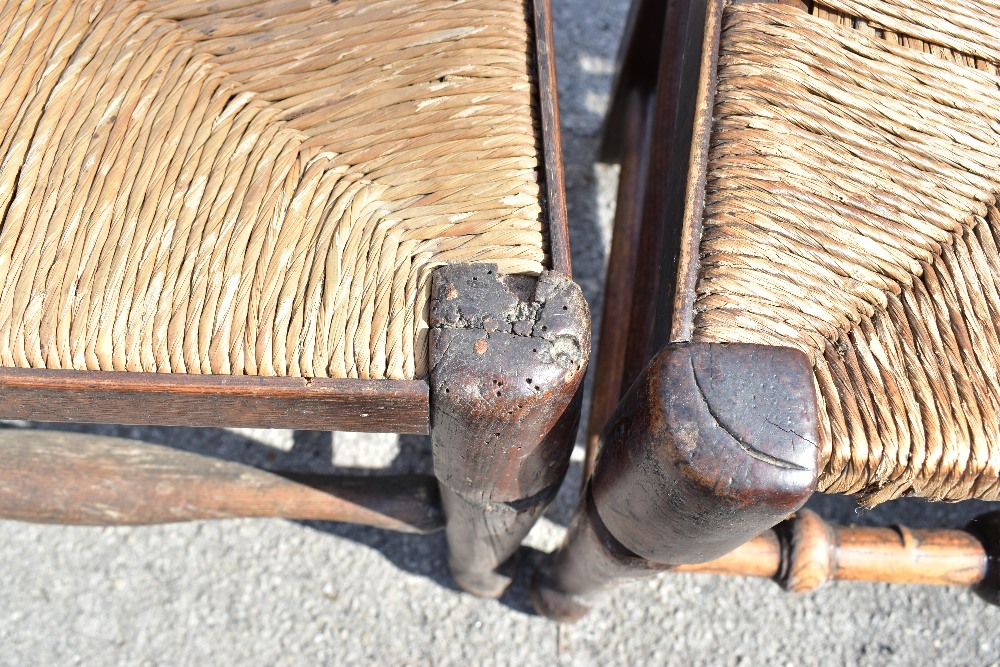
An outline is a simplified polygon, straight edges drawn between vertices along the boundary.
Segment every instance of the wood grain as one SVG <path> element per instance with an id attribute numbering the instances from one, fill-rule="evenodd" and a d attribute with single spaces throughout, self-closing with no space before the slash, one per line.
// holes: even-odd
<path id="1" fill-rule="evenodd" d="M 624 120 L 625 125 L 623 139 L 625 146 L 619 177 L 617 205 L 605 284 L 605 297 L 602 314 L 599 349 L 596 354 L 595 378 L 587 430 L 587 445 L 582 482 L 584 486 L 591 475 L 596 458 L 599 436 L 627 387 L 622 387 L 625 362 L 628 352 L 628 324 L 635 304 L 633 286 L 639 279 L 637 261 L 641 228 L 639 210 L 647 180 L 648 140 L 652 98 L 637 87 L 629 91 Z"/>
<path id="2" fill-rule="evenodd" d="M 449 560 L 454 577 L 462 588 L 482 596 L 498 597 L 511 581 L 496 569 L 511 556 L 554 495 L 567 470 L 579 416 L 578 389 L 588 361 L 590 349 L 589 313 L 579 288 L 564 275 L 546 271 L 538 278 L 500 275 L 492 264 L 445 266 L 435 272 L 430 313 L 431 341 L 432 438 L 435 473 L 441 485 L 442 502 L 448 519 Z"/>
<path id="3" fill-rule="evenodd" d="M 429 391 L 426 381 L 279 378 L 275 377 L 157 374 L 151 373 L 0 368 L 0 419 L 178 426 L 285 428 L 426 434 L 429 429 Z"/>
<path id="4" fill-rule="evenodd" d="M 657 340 L 658 318 L 670 315 L 662 313 L 664 289 L 672 285 L 676 253 L 672 240 L 678 234 L 669 217 L 674 213 L 670 202 L 676 204 L 677 180 L 672 180 L 672 172 L 678 169 L 678 156 L 687 153 L 687 142 L 678 134 L 686 107 L 692 102 L 686 98 L 690 65 L 684 58 L 692 22 L 696 23 L 705 0 L 695 0 L 691 2 L 668 2 L 663 25 L 663 44 L 659 52 L 659 66 L 653 97 L 653 108 L 648 139 L 646 178 L 649 185 L 643 189 L 643 199 L 639 207 L 640 229 L 636 272 L 643 277 L 632 285 L 634 305 L 628 322 L 627 355 L 624 361 L 621 391 L 627 391 L 666 339 Z M 661 284 L 666 277 L 670 285 Z"/>
<path id="5" fill-rule="evenodd" d="M 795 516 L 718 559 L 704 563 L 679 566 L 674 571 L 773 578 L 791 592 L 811 592 L 831 580 L 869 581 L 899 584 L 952 585 L 980 588 L 987 584 L 991 563 L 1000 553 L 993 542 L 1000 534 L 992 527 L 988 530 L 975 530 L 998 520 L 996 511 L 976 518 L 966 530 L 944 529 L 911 529 L 904 526 L 884 527 L 830 525 L 812 511 L 802 509 Z"/>
<path id="6" fill-rule="evenodd" d="M 210 519 L 260 517 L 349 522 L 404 532 L 429 533 L 444 527 L 435 478 L 424 475 L 366 477 L 280 474 L 180 450 L 125 439 L 54 431 L 10 429 L 0 431 L 0 514 L 2 518 L 45 523 L 92 525 L 139 525 Z"/>
<path id="7" fill-rule="evenodd" d="M 545 192 L 549 247 L 552 270 L 572 277 L 572 272 L 561 140 L 556 72 L 556 55 L 552 22 L 551 0 L 534 0 L 535 61 L 537 70 L 541 116 L 542 140 L 544 155 Z"/>
<path id="8" fill-rule="evenodd" d="M 592 411 L 590 415 L 585 473 L 592 471 L 598 437 L 614 406 L 663 343 L 677 338 L 670 336 L 675 304 L 691 301 L 684 293 L 694 279 L 678 281 L 678 271 L 686 277 L 692 258 L 697 258 L 697 230 L 689 223 L 685 202 L 697 208 L 697 183 L 704 190 L 704 167 L 691 186 L 688 175 L 698 175 L 698 160 L 706 155 L 711 119 L 711 98 L 705 90 L 714 85 L 714 58 L 717 48 L 722 3 L 714 1 L 668 2 L 641 0 L 632 4 L 614 87 L 614 99 L 605 129 L 603 158 L 622 160 L 614 233 L 611 250 Z"/>
<path id="9" fill-rule="evenodd" d="M 699 64 L 689 74 L 696 77 L 697 84 L 689 94 L 694 104 L 685 107 L 684 123 L 688 129 L 685 136 L 687 160 L 679 159 L 677 171 L 669 175 L 670 183 L 683 184 L 683 189 L 676 191 L 678 198 L 672 201 L 669 209 L 673 218 L 670 223 L 674 233 L 671 239 L 677 259 L 672 272 L 664 277 L 664 288 L 659 304 L 670 308 L 658 316 L 658 338 L 676 342 L 690 340 L 693 326 L 693 308 L 699 264 L 699 247 L 701 238 L 709 147 L 711 138 L 723 9 L 723 0 L 708 0 L 702 34 L 688 44 L 688 59 Z"/>
<path id="10" fill-rule="evenodd" d="M 671 344 L 658 354 L 623 399 L 603 433 L 601 451 L 582 508 L 563 546 L 539 570 L 534 585 L 539 612 L 558 620 L 573 620 L 586 612 L 593 595 L 621 579 L 686 563 L 704 562 L 726 554 L 798 509 L 814 491 L 817 467 L 816 404 L 808 357 L 793 349 L 751 345 Z"/>

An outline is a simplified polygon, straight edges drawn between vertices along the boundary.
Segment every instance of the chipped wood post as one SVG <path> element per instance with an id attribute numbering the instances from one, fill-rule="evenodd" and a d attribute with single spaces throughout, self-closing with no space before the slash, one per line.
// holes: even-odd
<path id="1" fill-rule="evenodd" d="M 597 467 L 586 489 L 584 501 L 562 547 L 542 565 L 533 582 L 532 596 L 538 611 L 556 620 L 573 621 L 589 611 L 592 595 L 620 580 L 685 564 L 705 562 L 723 555 L 766 530 L 800 508 L 815 488 L 818 452 L 816 402 L 810 362 L 803 353 L 787 348 L 737 344 L 670 344 L 655 357 L 629 390 L 604 430 Z"/>
<path id="2" fill-rule="evenodd" d="M 567 469 L 579 418 L 578 390 L 590 353 L 590 314 L 579 287 L 563 274 L 546 271 L 538 277 L 499 274 L 493 263 L 443 266 L 434 273 L 430 309 L 431 423 L 434 463 L 446 516 L 450 566 L 457 583 L 465 590 L 483 596 L 499 597 L 511 580 L 496 569 L 510 557 L 555 494 Z"/>

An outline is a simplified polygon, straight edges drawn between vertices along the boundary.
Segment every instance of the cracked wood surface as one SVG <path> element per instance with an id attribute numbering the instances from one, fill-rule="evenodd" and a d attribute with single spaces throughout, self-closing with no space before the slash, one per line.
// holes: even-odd
<path id="1" fill-rule="evenodd" d="M 815 396 L 807 358 L 793 349 L 751 345 L 671 344 L 656 357 L 623 400 L 604 433 L 604 442 L 592 487 L 598 512 L 612 534 L 627 548 L 645 558 L 670 565 L 718 557 L 786 516 L 804 502 L 814 487 L 817 457 Z M 727 530 L 708 531 L 714 525 Z M 699 544 L 692 552 L 691 539 Z"/>
<path id="2" fill-rule="evenodd" d="M 803 505 L 815 488 L 818 455 L 816 401 L 808 358 L 797 350 L 755 345 L 670 344 L 653 359 L 620 403 L 603 432 L 599 456 L 582 507 L 562 547 L 541 567 L 532 592 L 539 611 L 558 620 L 573 620 L 587 612 L 591 596 L 621 580 L 683 564 L 704 562 L 723 555 L 787 517 Z"/>
<path id="3" fill-rule="evenodd" d="M 461 587 L 481 595 L 500 595 L 510 580 L 494 572 L 515 550 L 555 493 L 566 472 L 579 416 L 578 390 L 590 352 L 590 313 L 578 287 L 563 274 L 546 271 L 538 277 L 500 275 L 492 263 L 442 266 L 434 275 L 430 312 L 432 431 L 435 472 L 441 485 L 443 503 L 448 520 L 448 540 L 452 571 Z"/>
<path id="4" fill-rule="evenodd" d="M 699 376 L 697 368 L 692 359 L 691 368 L 691 373 L 694 384 L 698 392 L 699 398 L 703 403 L 705 409 L 715 422 L 722 429 L 748 454 L 752 457 L 763 462 L 782 468 L 793 470 L 806 470 L 806 468 L 779 457 L 768 454 L 762 451 L 749 442 L 743 439 L 737 431 L 726 423 L 726 419 L 722 416 L 719 408 L 713 408 L 713 401 L 711 396 L 707 393 Z M 764 417 L 764 422 L 789 434 L 802 439 L 816 447 L 816 442 L 811 442 L 794 431 L 788 428 L 784 428 Z"/>

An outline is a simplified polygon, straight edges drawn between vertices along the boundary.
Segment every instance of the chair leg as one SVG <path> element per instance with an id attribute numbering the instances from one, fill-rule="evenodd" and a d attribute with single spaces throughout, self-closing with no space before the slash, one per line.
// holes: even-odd
<path id="1" fill-rule="evenodd" d="M 605 429 L 600 456 L 578 514 L 562 547 L 541 566 L 533 585 L 533 599 L 540 612 L 559 621 L 573 620 L 587 613 L 594 594 L 623 579 L 661 571 L 677 565 L 709 561 L 728 552 L 773 526 L 803 505 L 815 488 L 818 450 L 815 389 L 807 357 L 792 349 L 753 345 L 671 344 L 656 356 L 628 392 Z"/>
<path id="2" fill-rule="evenodd" d="M 442 267 L 434 274 L 430 310 L 431 424 L 434 464 L 447 520 L 446 531 L 451 571 L 460 587 L 480 596 L 497 597 L 509 586 L 510 577 L 496 570 L 510 557 L 555 494 L 567 469 L 579 418 L 578 388 L 590 353 L 589 311 L 578 287 L 564 275 L 546 271 L 538 278 L 500 275 L 493 264 L 467 264 Z"/>

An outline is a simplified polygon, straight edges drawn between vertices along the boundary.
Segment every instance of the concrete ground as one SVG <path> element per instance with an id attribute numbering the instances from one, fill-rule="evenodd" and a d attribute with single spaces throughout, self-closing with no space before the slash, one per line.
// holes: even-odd
<path id="1" fill-rule="evenodd" d="M 531 613 L 524 575 L 501 601 L 483 601 L 456 591 L 447 572 L 443 538 L 406 536 L 344 525 L 245 520 L 137 528 L 67 528 L 0 522 L 0 665 L 313 665 L 318 664 L 463 665 L 1000 665 L 1000 611 L 961 589 L 838 583 L 801 598 L 783 593 L 771 582 L 670 574 L 620 588 L 583 622 L 563 629 Z M 575 274 L 599 319 L 616 171 L 593 164 L 627 0 L 553 0 Z M 83 427 L 270 467 L 320 471 L 380 468 L 396 471 L 431 470 L 425 438 L 303 432 L 162 428 Z M 957 526 L 985 507 L 900 501 L 861 514 L 847 498 L 827 498 L 818 504 L 828 518 L 865 523 L 901 522 L 913 526 Z M 580 473 L 579 452 L 561 495 L 528 540 L 533 549 L 549 550 L 557 544 L 572 513 Z"/>

